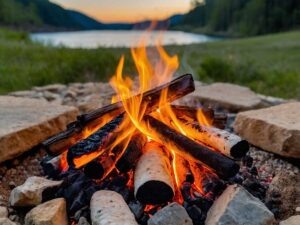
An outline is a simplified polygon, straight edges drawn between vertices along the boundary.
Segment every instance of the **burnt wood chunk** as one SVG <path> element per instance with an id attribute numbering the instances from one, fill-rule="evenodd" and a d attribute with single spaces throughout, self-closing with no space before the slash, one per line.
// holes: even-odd
<path id="1" fill-rule="evenodd" d="M 149 115 L 144 116 L 144 120 L 148 126 L 151 131 L 156 132 L 157 136 L 156 141 L 162 143 L 167 147 L 169 147 L 176 151 L 179 154 L 188 159 L 197 160 L 203 163 L 214 170 L 220 177 L 226 179 L 231 177 L 238 173 L 239 169 L 239 165 L 237 164 L 231 159 L 219 153 L 212 150 L 208 147 L 202 144 L 198 143 L 183 135 L 161 122 L 154 118 Z"/>
<path id="2" fill-rule="evenodd" d="M 94 127 L 98 124 L 97 120 L 101 120 L 102 117 L 110 115 L 111 119 L 115 117 L 125 111 L 121 102 L 117 102 L 96 110 L 90 113 L 79 116 L 77 120 L 68 126 L 67 130 L 54 136 L 47 140 L 42 143 L 42 147 L 51 155 L 55 156 L 60 154 L 74 144 L 83 137 L 83 131 L 85 127 Z M 147 114 L 157 109 L 160 101 L 160 97 L 163 92 L 167 91 L 167 101 L 171 102 L 188 94 L 195 90 L 194 82 L 193 78 L 191 74 L 187 74 L 179 77 L 170 82 L 155 88 L 143 93 L 142 102 L 141 106 L 147 106 L 145 114 Z M 136 96 L 140 96 L 140 94 Z"/>
<path id="3" fill-rule="evenodd" d="M 139 160 L 135 170 L 134 179 L 134 190 L 135 196 L 137 200 L 144 204 L 149 204 L 153 205 L 166 203 L 171 200 L 174 196 L 174 189 L 173 180 L 171 176 L 171 164 L 163 146 L 153 141 L 146 143 L 143 149 L 143 155 Z"/>

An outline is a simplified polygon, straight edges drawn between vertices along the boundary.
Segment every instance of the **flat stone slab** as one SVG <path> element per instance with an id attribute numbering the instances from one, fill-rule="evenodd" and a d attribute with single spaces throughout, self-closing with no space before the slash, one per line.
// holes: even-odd
<path id="1" fill-rule="evenodd" d="M 78 113 L 76 108 L 67 106 L 63 106 L 56 104 L 51 104 L 45 101 L 27 98 L 21 98 L 9 96 L 0 96 L 0 163 L 18 156 L 34 147 L 51 136 L 65 129 L 67 124 L 75 120 Z"/>
<path id="2" fill-rule="evenodd" d="M 238 114 L 234 124 L 234 128 L 237 133 L 252 144 L 268 151 L 287 157 L 300 158 L 300 102 L 296 102 L 292 103 L 288 103 L 264 109 L 255 110 L 244 112 Z"/>
<path id="3" fill-rule="evenodd" d="M 196 106 L 201 104 L 211 106 L 215 108 L 220 108 L 225 109 L 231 112 L 236 112 L 243 111 L 251 109 L 261 108 L 263 105 L 262 99 L 256 94 L 248 88 L 242 86 L 226 83 L 216 83 L 209 85 L 196 85 L 196 90 L 192 93 L 183 98 L 178 101 L 179 104 L 185 104 L 192 105 Z"/>
<path id="4" fill-rule="evenodd" d="M 288 220 L 281 221 L 279 225 L 299 225 L 300 223 L 300 215 L 296 215 L 294 216 L 293 216 L 287 219 Z"/>

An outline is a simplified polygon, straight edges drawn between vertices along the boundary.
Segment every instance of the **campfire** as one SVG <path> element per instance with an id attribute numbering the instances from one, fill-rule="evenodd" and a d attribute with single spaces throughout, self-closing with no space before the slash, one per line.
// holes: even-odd
<path id="1" fill-rule="evenodd" d="M 78 223 L 78 214 L 85 215 L 91 213 L 91 217 L 97 217 L 110 220 L 112 224 L 119 224 L 121 212 L 123 224 L 146 224 L 150 217 L 165 206 L 175 202 L 183 206 L 195 224 L 204 224 L 207 212 L 214 201 L 222 192 L 228 184 L 239 183 L 241 174 L 240 165 L 252 164 L 245 156 L 249 149 L 249 144 L 238 136 L 225 130 L 227 115 L 203 106 L 196 108 L 174 104 L 174 101 L 183 97 L 194 91 L 195 87 L 192 75 L 188 74 L 173 78 L 179 64 L 177 56 L 170 56 L 158 43 L 154 51 L 147 52 L 146 45 L 146 36 L 140 43 L 140 47 L 131 49 L 131 54 L 138 72 L 138 80 L 131 77 L 123 75 L 123 67 L 126 59 L 122 56 L 115 74 L 110 82 L 116 93 L 111 104 L 84 115 L 79 116 L 77 120 L 69 125 L 67 130 L 47 140 L 43 144 L 49 155 L 43 160 L 42 165 L 46 175 L 53 179 L 62 179 L 63 183 L 56 193 L 56 197 L 64 197 L 67 201 L 69 215 L 74 225 Z M 97 210 L 89 208 L 91 200 L 91 206 L 99 204 Z M 114 206 L 119 207 L 120 212 L 117 212 Z M 132 221 L 131 211 L 135 217 Z"/>

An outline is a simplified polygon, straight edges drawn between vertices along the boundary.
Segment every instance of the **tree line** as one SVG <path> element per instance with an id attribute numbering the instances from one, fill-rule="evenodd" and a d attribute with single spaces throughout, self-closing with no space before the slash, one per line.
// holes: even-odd
<path id="1" fill-rule="evenodd" d="M 205 31 L 215 33 L 223 33 L 231 35 L 256 35 L 284 31 L 299 28 L 300 26 L 300 0 L 208 0 L 199 2 L 195 0 L 193 2 L 194 8 L 189 13 L 185 15 L 180 25 L 192 26 L 194 27 L 201 28 Z"/>

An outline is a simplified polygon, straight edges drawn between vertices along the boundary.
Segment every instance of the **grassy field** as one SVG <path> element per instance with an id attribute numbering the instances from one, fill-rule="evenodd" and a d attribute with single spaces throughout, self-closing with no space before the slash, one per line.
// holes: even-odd
<path id="1" fill-rule="evenodd" d="M 181 63 L 179 73 L 192 72 L 197 78 L 206 82 L 213 82 L 217 81 L 230 82 L 245 85 L 258 92 L 264 94 L 287 98 L 300 98 L 300 31 L 291 32 L 244 39 L 228 40 L 218 42 L 185 46 L 178 47 L 172 46 L 168 47 L 169 52 L 179 54 Z M 54 83 L 64 83 L 100 80 L 105 81 L 113 74 L 121 54 L 124 53 L 129 56 L 129 49 L 106 49 L 102 48 L 93 50 L 74 49 L 47 47 L 30 42 L 26 34 L 0 30 L 0 93 L 4 94 L 10 91 L 29 89 L 30 87 Z M 126 72 L 131 73 L 135 71 L 131 60 L 126 56 Z"/>

